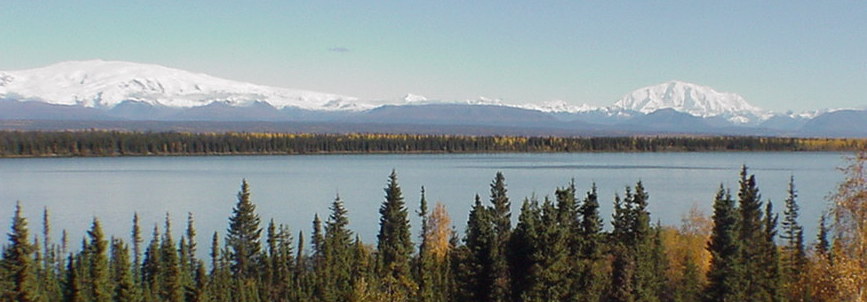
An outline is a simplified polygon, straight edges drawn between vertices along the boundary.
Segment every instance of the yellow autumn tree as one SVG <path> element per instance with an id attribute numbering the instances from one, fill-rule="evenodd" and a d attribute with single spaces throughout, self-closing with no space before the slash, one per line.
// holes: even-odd
<path id="1" fill-rule="evenodd" d="M 816 253 L 815 260 L 810 269 L 809 288 L 817 301 L 844 301 L 867 302 L 867 171 L 864 166 L 867 162 L 867 152 L 861 152 L 850 159 L 850 164 L 842 170 L 846 177 L 838 186 L 836 192 L 831 195 L 832 207 L 829 214 L 833 220 L 832 229 L 834 240 L 830 254 Z"/>

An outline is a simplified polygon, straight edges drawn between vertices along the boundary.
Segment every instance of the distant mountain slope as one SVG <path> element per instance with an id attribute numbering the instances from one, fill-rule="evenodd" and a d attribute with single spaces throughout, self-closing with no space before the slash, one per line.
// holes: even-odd
<path id="1" fill-rule="evenodd" d="M 406 105 L 402 106 L 388 105 L 379 107 L 357 116 L 354 120 L 361 121 L 387 123 L 428 124 L 451 124 L 464 125 L 471 124 L 528 126 L 552 123 L 556 121 L 551 115 L 537 111 L 504 106 L 492 105 L 446 104 L 425 104 L 423 105 Z"/>
<path id="2" fill-rule="evenodd" d="M 186 108 L 207 105 L 214 102 L 220 102 L 237 106 L 244 106 L 260 102 L 267 102 L 276 108 L 293 107 L 315 110 L 362 110 L 372 108 L 372 106 L 361 103 L 355 98 L 325 93 L 270 87 L 227 80 L 202 74 L 155 65 L 113 61 L 90 60 L 64 62 L 40 68 L 14 71 L 0 71 L 0 98 L 37 99 L 47 103 L 65 105 L 78 105 L 95 108 L 111 108 L 125 101 L 134 101 L 159 106 Z"/>
<path id="3" fill-rule="evenodd" d="M 822 114 L 807 122 L 801 130 L 802 134 L 814 136 L 839 136 L 843 137 L 848 136 L 867 137 L 867 110 L 841 110 Z"/>

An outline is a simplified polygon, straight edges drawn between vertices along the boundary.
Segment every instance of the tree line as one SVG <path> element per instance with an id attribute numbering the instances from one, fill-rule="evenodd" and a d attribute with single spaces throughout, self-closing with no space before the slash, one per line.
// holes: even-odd
<path id="1" fill-rule="evenodd" d="M 867 286 L 867 153 L 859 153 L 845 170 L 846 178 L 831 197 L 832 205 L 819 224 L 816 242 L 807 245 L 798 218 L 797 190 L 792 178 L 781 212 L 775 211 L 772 202 L 761 197 L 756 178 L 743 166 L 735 190 L 721 186 L 715 195 L 711 218 L 692 209 L 679 228 L 653 222 L 648 206 L 651 196 L 640 181 L 614 196 L 609 228 L 599 213 L 600 200 L 594 185 L 581 194 L 573 182 L 556 189 L 552 196 L 523 198 L 515 226 L 504 174 L 496 173 L 486 199 L 476 194 L 463 234 L 457 234 L 443 204 L 429 205 L 422 188 L 417 210 L 411 214 L 394 171 L 388 176 L 380 209 L 379 231 L 374 244 L 365 243 L 348 228 L 348 213 L 339 196 L 332 201 L 328 216 L 314 215 L 310 233 L 290 231 L 285 225 L 259 219 L 248 183 L 243 180 L 225 234 L 213 233 L 207 259 L 198 258 L 199 244 L 192 214 L 188 214 L 186 228 L 177 240 L 167 213 L 164 226 L 154 225 L 148 241 L 137 215 L 133 216 L 130 238 L 107 238 L 96 217 L 79 248 L 73 252 L 65 232 L 59 241 L 53 241 L 47 209 L 42 216 L 43 233 L 32 235 L 18 203 L 0 262 L 0 301 L 485 301 L 865 301 Z M 413 239 L 408 215 L 420 216 L 420 237 Z"/>
<path id="2" fill-rule="evenodd" d="M 133 132 L 92 130 L 88 131 L 0 131 L 0 157 L 83 156 L 199 155 L 270 154 L 365 153 L 422 153 L 525 152 L 654 152 L 677 151 L 853 151 L 867 149 L 867 139 L 752 137 L 574 137 L 465 136 L 443 135 L 383 134 L 302 134 L 280 133 L 232 133 Z"/>

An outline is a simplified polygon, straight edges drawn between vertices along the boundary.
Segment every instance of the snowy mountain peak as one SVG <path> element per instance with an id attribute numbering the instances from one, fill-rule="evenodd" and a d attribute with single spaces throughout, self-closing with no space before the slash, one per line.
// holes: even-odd
<path id="1" fill-rule="evenodd" d="M 649 113 L 662 109 L 670 109 L 705 118 L 709 117 L 722 116 L 735 123 L 747 123 L 768 115 L 765 111 L 748 103 L 739 94 L 724 92 L 719 92 L 710 87 L 679 81 L 670 81 L 665 83 L 638 89 L 623 97 L 613 105 L 614 108 Z"/>
<path id="2" fill-rule="evenodd" d="M 403 98 L 404 103 L 409 104 L 413 104 L 426 103 L 430 101 L 424 96 L 418 95 L 417 95 L 410 93 L 406 95 Z"/>
<path id="3" fill-rule="evenodd" d="M 116 61 L 89 60 L 63 62 L 39 68 L 13 71 L 0 71 L 0 97 L 13 97 L 21 99 L 34 99 L 54 104 L 75 105 L 98 108 L 111 108 L 125 101 L 135 101 L 160 106 L 189 108 L 206 105 L 217 101 L 235 106 L 248 106 L 257 102 L 266 102 L 276 108 L 293 107 L 312 110 L 365 110 L 373 106 L 358 103 L 356 98 L 337 95 L 300 90 L 269 87 L 223 79 L 200 73 L 196 73 L 155 65 Z"/>

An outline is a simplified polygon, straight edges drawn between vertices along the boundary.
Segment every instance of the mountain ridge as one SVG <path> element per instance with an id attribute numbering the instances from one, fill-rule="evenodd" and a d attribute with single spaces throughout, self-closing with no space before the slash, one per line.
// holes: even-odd
<path id="1" fill-rule="evenodd" d="M 839 124 L 843 120 L 861 124 L 863 120 L 856 114 L 835 114 L 845 119 L 827 118 L 811 121 L 840 110 L 827 109 L 810 112 L 777 114 L 749 104 L 742 96 L 729 92 L 720 92 L 710 87 L 674 80 L 637 89 L 625 95 L 609 106 L 573 105 L 561 99 L 534 104 L 510 104 L 501 99 L 481 97 L 460 101 L 444 101 L 413 94 L 389 101 L 366 102 L 354 97 L 303 90 L 271 87 L 229 80 L 159 65 L 114 61 L 90 60 L 62 62 L 39 68 L 0 72 L 0 119 L 39 120 L 200 121 L 244 121 L 356 123 L 429 125 L 439 127 L 451 125 L 504 125 L 553 131 L 557 129 L 565 129 L 619 133 L 689 133 L 693 134 L 724 133 L 764 134 L 771 135 L 802 133 L 809 135 L 835 135 L 840 132 L 859 136 L 867 126 Z"/>

